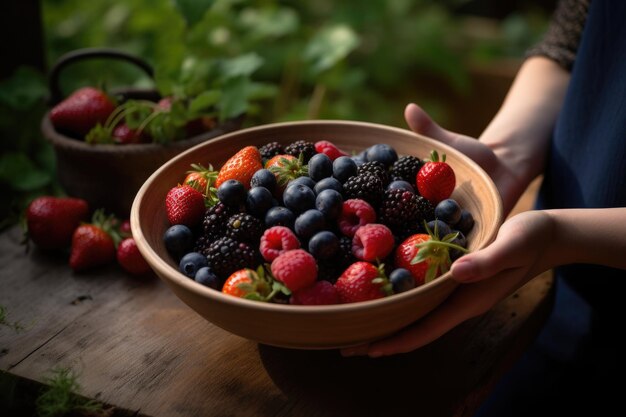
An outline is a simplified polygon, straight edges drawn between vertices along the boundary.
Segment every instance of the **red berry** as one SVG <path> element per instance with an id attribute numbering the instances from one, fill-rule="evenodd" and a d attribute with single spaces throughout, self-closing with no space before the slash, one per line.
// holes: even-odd
<path id="1" fill-rule="evenodd" d="M 50 196 L 43 196 L 35 199 L 30 203 L 26 211 L 26 219 L 29 239 L 33 241 L 37 246 L 43 249 L 62 249 L 70 246 L 73 233 L 83 220 L 87 219 L 89 211 L 88 204 L 85 200 L 74 198 L 62 198 Z"/>
<path id="2" fill-rule="evenodd" d="M 118 262 L 124 270 L 134 275 L 143 275 L 147 274 L 152 270 L 139 250 L 135 241 L 132 237 L 129 237 L 120 242 L 119 246 L 118 246 L 116 255 Z"/>
<path id="3" fill-rule="evenodd" d="M 275 278 L 286 286 L 290 291 L 295 292 L 311 285 L 316 281 L 317 275 L 317 265 L 313 256 L 304 250 L 300 249 L 295 249 L 286 252 L 278 256 L 271 264 L 271 271 Z"/>
<path id="4" fill-rule="evenodd" d="M 86 135 L 97 123 L 104 124 L 109 116 L 115 110 L 115 105 L 103 91 L 92 87 L 85 87 L 77 90 L 65 99 L 52 108 L 50 112 L 50 119 L 55 129 L 66 131 L 82 136 Z"/>
<path id="5" fill-rule="evenodd" d="M 342 303 L 347 303 L 365 301 L 381 298 L 391 294 L 391 287 L 381 268 L 379 268 L 368 262 L 358 261 L 349 266 L 338 279 L 335 285 Z"/>
<path id="6" fill-rule="evenodd" d="M 353 237 L 359 227 L 376 222 L 376 213 L 373 207 L 365 201 L 360 199 L 350 199 L 343 202 L 342 212 L 339 218 L 339 228 L 343 234 L 349 237 Z"/>
<path id="7" fill-rule="evenodd" d="M 350 155 L 341 150 L 335 145 L 331 141 L 322 140 L 315 143 L 315 150 L 319 153 L 324 153 L 333 161 L 341 156 L 348 156 Z"/>
<path id="8" fill-rule="evenodd" d="M 352 253 L 358 259 L 371 262 L 384 259 L 393 250 L 394 244 L 394 238 L 390 229 L 386 225 L 373 223 L 362 226 L 358 229 L 353 237 L 352 246 Z"/>
<path id="9" fill-rule="evenodd" d="M 303 288 L 292 294 L 290 300 L 290 304 L 299 305 L 326 305 L 339 304 L 340 302 L 337 290 L 334 285 L 328 281 L 322 280 L 321 281 L 317 281 L 311 286 Z"/>
<path id="10" fill-rule="evenodd" d="M 328 281 L 323 280 L 321 281 L 315 281 L 311 286 L 303 288 L 291 294 L 289 301 L 290 304 L 301 305 L 322 305 L 339 304 L 339 295 L 335 286 Z"/>
<path id="11" fill-rule="evenodd" d="M 166 196 L 166 213 L 170 224 L 182 224 L 192 228 L 201 221 L 205 210 L 205 205 L 204 198 L 201 192 L 190 186 L 186 185 L 180 185 L 171 189 Z"/>
<path id="12" fill-rule="evenodd" d="M 69 262 L 70 267 L 77 272 L 108 264 L 114 261 L 116 256 L 115 242 L 114 237 L 118 236 L 115 230 L 115 225 L 118 221 L 112 216 L 105 217 L 103 211 L 99 210 L 94 213 L 91 224 L 81 224 L 74 232 L 72 238 Z"/>
<path id="13" fill-rule="evenodd" d="M 445 161 L 447 156 L 443 153 L 440 161 L 437 151 L 432 151 L 430 161 L 426 162 L 418 172 L 416 178 L 417 187 L 420 194 L 434 205 L 450 197 L 456 185 L 456 180 L 454 171 Z"/>
<path id="14" fill-rule="evenodd" d="M 142 137 L 138 130 L 133 129 L 129 128 L 126 123 L 121 123 L 114 128 L 112 135 L 115 143 L 124 144 L 132 144 L 141 143 Z"/>
<path id="15" fill-rule="evenodd" d="M 284 252 L 291 250 L 300 248 L 300 243 L 297 237 L 288 227 L 280 226 L 274 226 L 265 230 L 260 240 L 260 250 L 261 254 L 266 261 L 271 262 Z"/>

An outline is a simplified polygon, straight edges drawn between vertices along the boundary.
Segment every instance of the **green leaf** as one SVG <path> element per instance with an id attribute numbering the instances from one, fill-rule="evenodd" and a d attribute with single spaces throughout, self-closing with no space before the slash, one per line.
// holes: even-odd
<path id="1" fill-rule="evenodd" d="M 3 80 L 0 84 L 0 104 L 5 104 L 14 109 L 23 110 L 27 109 L 39 101 L 43 101 L 47 94 L 47 87 L 43 75 L 33 68 L 27 67 L 19 67 L 10 78 Z"/>
<path id="2" fill-rule="evenodd" d="M 215 0 L 174 0 L 174 3 L 181 13 L 185 19 L 188 26 L 192 26 L 201 21 L 205 14 L 213 4 L 214 4 Z"/>
<path id="3" fill-rule="evenodd" d="M 249 76 L 257 70 L 263 64 L 263 59 L 256 53 L 252 52 L 247 54 L 241 55 L 234 58 L 224 60 L 221 66 L 222 74 L 225 79 L 233 78 L 243 76 Z"/>
<path id="4" fill-rule="evenodd" d="M 226 120 L 240 115 L 246 112 L 248 107 L 248 98 L 249 80 L 243 77 L 239 77 L 230 80 L 224 84 L 222 97 L 219 103 L 220 117 L 221 120 Z"/>
<path id="5" fill-rule="evenodd" d="M 217 103 L 221 96 L 221 92 L 218 90 L 209 90 L 202 93 L 193 99 L 192 100 L 189 105 L 189 111 L 193 114 L 197 114 L 212 107 Z"/>
<path id="6" fill-rule="evenodd" d="M 344 24 L 340 24 L 324 28 L 316 34 L 306 47 L 304 53 L 305 59 L 311 63 L 311 69 L 314 75 L 318 74 L 335 66 L 338 62 L 342 60 L 358 46 L 359 40 L 357 34 L 348 26 Z"/>
<path id="7" fill-rule="evenodd" d="M 50 173 L 37 167 L 26 154 L 18 152 L 7 153 L 0 156 L 0 181 L 5 182 L 13 188 L 20 191 L 30 191 L 44 186 L 50 183 L 52 178 Z"/>

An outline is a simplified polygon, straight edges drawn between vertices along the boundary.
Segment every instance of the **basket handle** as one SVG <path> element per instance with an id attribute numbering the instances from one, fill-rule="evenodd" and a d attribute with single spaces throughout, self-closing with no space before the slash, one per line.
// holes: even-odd
<path id="1" fill-rule="evenodd" d="M 66 66 L 80 60 L 95 58 L 112 58 L 117 60 L 121 60 L 129 62 L 135 65 L 144 71 L 150 78 L 154 78 L 154 71 L 151 65 L 141 58 L 123 51 L 111 48 L 85 48 L 72 51 L 61 56 L 53 66 L 49 75 L 50 103 L 52 105 L 59 103 L 63 98 L 59 83 L 60 73 Z"/>

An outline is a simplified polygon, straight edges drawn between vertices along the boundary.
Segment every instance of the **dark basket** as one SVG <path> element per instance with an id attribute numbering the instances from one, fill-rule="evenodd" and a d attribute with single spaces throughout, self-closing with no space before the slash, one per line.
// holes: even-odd
<path id="1" fill-rule="evenodd" d="M 218 124 L 215 128 L 200 135 L 167 144 L 133 144 L 125 145 L 103 144 L 90 144 L 57 132 L 52 125 L 47 112 L 42 121 L 41 127 L 44 137 L 53 145 L 56 156 L 59 182 L 68 195 L 85 199 L 90 205 L 91 209 L 102 208 L 121 217 L 128 217 L 136 193 L 150 175 L 164 163 L 181 152 L 205 141 L 240 128 L 243 120 L 241 117 Z M 62 99 L 58 85 L 58 78 L 61 69 L 71 62 L 86 58 L 112 58 L 125 60 L 136 64 L 152 77 L 152 70 L 148 64 L 133 56 L 119 51 L 107 49 L 85 49 L 75 51 L 60 58 L 51 71 L 50 80 L 51 104 L 54 105 Z M 115 94 L 125 99 L 134 98 L 145 98 L 158 101 L 158 94 L 153 90 L 124 89 Z M 207 161 L 197 161 L 202 164 Z"/>

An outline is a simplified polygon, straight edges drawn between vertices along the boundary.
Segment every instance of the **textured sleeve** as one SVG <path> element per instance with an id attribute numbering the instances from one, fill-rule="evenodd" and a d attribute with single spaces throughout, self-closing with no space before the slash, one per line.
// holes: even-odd
<path id="1" fill-rule="evenodd" d="M 555 61 L 564 68 L 570 71 L 574 63 L 578 47 L 587 16 L 589 4 L 590 0 L 559 0 L 557 7 L 553 15 L 549 26 L 542 40 L 536 45 L 527 51 L 526 57 L 541 55 L 549 58 Z"/>

